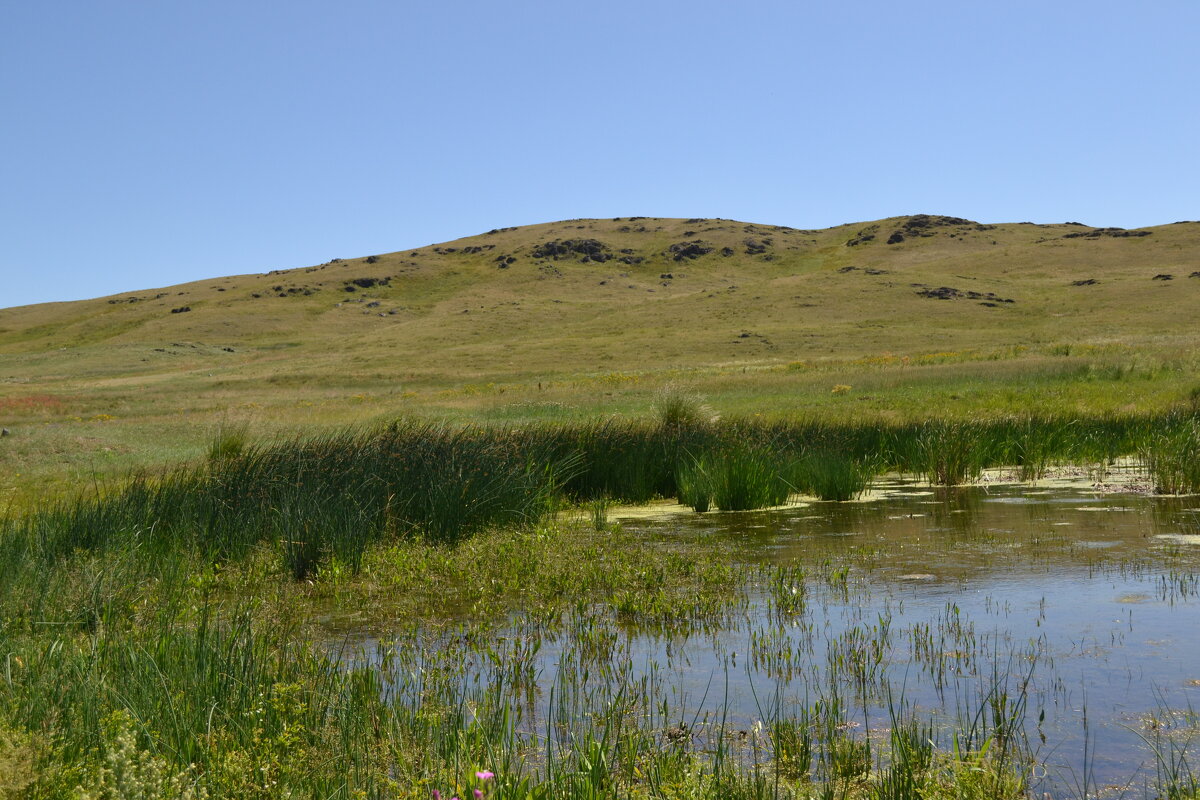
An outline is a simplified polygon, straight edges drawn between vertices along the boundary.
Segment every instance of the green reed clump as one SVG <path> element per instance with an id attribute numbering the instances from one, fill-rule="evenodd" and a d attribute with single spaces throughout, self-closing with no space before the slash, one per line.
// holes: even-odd
<path id="1" fill-rule="evenodd" d="M 857 459 L 843 453 L 823 450 L 806 453 L 793 470 L 795 486 L 802 492 L 813 495 L 822 500 L 845 501 L 858 497 L 868 488 L 876 470 L 874 465 L 862 459 Z"/>
<path id="2" fill-rule="evenodd" d="M 414 534 L 447 542 L 491 526 L 529 526 L 551 513 L 577 459 L 540 452 L 519 434 L 507 429 L 455 428 L 429 423 L 400 423 L 382 430 L 334 434 L 264 447 L 249 447 L 236 454 L 177 469 L 159 478 L 136 477 L 121 487 L 44 509 L 25 518 L 6 521 L 8 545 L 53 562 L 78 551 L 104 552 L 113 548 L 159 553 L 181 549 L 198 551 L 213 559 L 241 558 L 263 545 L 278 546 L 289 569 L 297 578 L 310 574 L 317 564 L 333 556 L 356 568 L 368 543 L 390 536 Z"/>
<path id="3" fill-rule="evenodd" d="M 592 528 L 596 531 L 603 531 L 607 529 L 609 523 L 608 514 L 610 508 L 612 504 L 611 499 L 605 496 L 602 496 L 591 501 L 587 504 L 587 508 L 590 518 Z"/>
<path id="4" fill-rule="evenodd" d="M 1006 439 L 1005 453 L 1001 457 L 1008 465 L 1017 467 L 1021 481 L 1034 481 L 1042 478 L 1053 461 L 1067 451 L 1066 441 L 1069 423 L 1065 426 L 1054 421 L 1028 417 L 1006 421 L 1004 434 Z"/>
<path id="5" fill-rule="evenodd" d="M 996 426 L 958 421 L 928 421 L 913 429 L 897 434 L 894 457 L 904 470 L 923 475 L 929 482 L 944 485 L 957 485 L 977 479 L 988 464 L 993 461 L 992 457 L 1002 439 Z"/>
<path id="6" fill-rule="evenodd" d="M 713 423 L 684 414 L 672 414 L 656 420 L 632 420 L 609 417 L 581 423 L 537 426 L 521 430 L 522 446 L 542 458 L 570 461 L 575 467 L 564 479 L 562 488 L 569 498 L 581 502 L 604 496 L 628 503 L 643 503 L 657 497 L 668 497 L 677 495 L 677 465 L 686 453 L 695 452 L 719 440 L 722 433 Z"/>
<path id="7" fill-rule="evenodd" d="M 669 385 L 655 395 L 653 410 L 659 426 L 665 429 L 697 429 L 715 424 L 720 417 L 707 405 L 700 394 L 687 391 L 677 386 Z"/>
<path id="8" fill-rule="evenodd" d="M 1193 416 L 1171 419 L 1159 429 L 1148 435 L 1141 454 L 1145 468 L 1153 480 L 1156 492 L 1167 494 L 1200 493 L 1200 419 Z"/>
<path id="9" fill-rule="evenodd" d="M 790 781 L 805 782 L 809 780 L 814 767 L 814 757 L 819 753 L 819 743 L 815 741 L 814 725 L 808 716 L 806 708 L 800 707 L 798 715 L 788 717 L 780 717 L 773 720 L 770 729 L 776 767 L 782 777 Z"/>
<path id="10" fill-rule="evenodd" d="M 712 504 L 726 511 L 748 510 L 784 504 L 794 488 L 789 480 L 793 462 L 786 454 L 769 447 L 744 444 L 731 444 L 726 447 L 686 458 L 677 473 L 681 486 L 680 501 L 693 506 L 697 510 L 705 510 Z"/>
<path id="11" fill-rule="evenodd" d="M 712 466 L 708 457 L 703 455 L 684 458 L 676 469 L 677 498 L 680 504 L 687 505 L 699 513 L 708 512 L 713 502 L 713 483 L 711 475 Z"/>
<path id="12" fill-rule="evenodd" d="M 984 469 L 998 467 L 1017 467 L 1022 480 L 1037 480 L 1054 464 L 1068 463 L 1085 464 L 1108 463 L 1121 456 L 1138 452 L 1150 429 L 1157 425 L 1162 418 L 1109 415 L 1085 418 L 1028 415 L 974 420 L 930 420 L 881 428 L 881 435 L 875 444 L 877 450 L 864 452 L 844 447 L 840 451 L 862 455 L 882 455 L 891 469 L 923 476 L 933 484 L 957 485 L 978 479 Z"/>
<path id="13" fill-rule="evenodd" d="M 935 753 L 935 738 L 932 724 L 919 722 L 915 717 L 899 718 L 894 702 L 890 707 L 893 723 L 890 735 L 891 755 L 890 764 L 880 777 L 876 797 L 880 800 L 910 800 L 931 795 L 927 790 Z"/>
<path id="14" fill-rule="evenodd" d="M 242 453 L 249 443 L 249 429 L 247 424 L 237 424 L 233 425 L 222 425 L 217 431 L 209 445 L 208 456 L 210 460 L 217 460 L 234 457 Z"/>
<path id="15" fill-rule="evenodd" d="M 655 497 L 674 493 L 673 469 L 675 433 L 645 422 L 607 418 L 578 425 L 562 425 L 531 432 L 531 436 L 544 442 L 544 449 L 562 459 L 578 459 L 578 466 L 564 483 L 564 490 L 572 497 L 583 500 L 606 496 L 632 503 L 643 503 Z"/>

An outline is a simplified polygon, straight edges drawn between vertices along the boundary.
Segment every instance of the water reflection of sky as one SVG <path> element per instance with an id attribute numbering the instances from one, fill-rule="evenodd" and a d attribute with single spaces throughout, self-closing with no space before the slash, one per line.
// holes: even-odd
<path id="1" fill-rule="evenodd" d="M 752 603 L 715 632 L 664 635 L 619 626 L 598 616 L 566 625 L 564 630 L 600 630 L 609 640 L 600 650 L 609 668 L 583 676 L 597 656 L 569 633 L 546 636 L 533 662 L 540 679 L 524 713 L 532 730 L 588 693 L 577 685 L 611 685 L 615 673 L 627 680 L 647 679 L 671 706 L 661 723 L 688 722 L 703 737 L 705 715 L 735 730 L 751 730 L 756 720 L 812 703 L 829 692 L 832 669 L 850 700 L 856 693 L 853 670 L 844 667 L 877 640 L 879 662 L 867 703 L 847 713 L 861 730 L 884 730 L 891 724 L 881 699 L 884 685 L 916 711 L 951 725 L 978 712 L 981 696 L 997 686 L 1015 695 L 1028 680 L 1025 730 L 1048 772 L 1036 788 L 1056 796 L 1079 795 L 1085 782 L 1090 786 L 1140 784 L 1155 772 L 1144 739 L 1156 735 L 1145 720 L 1168 706 L 1178 711 L 1200 703 L 1199 601 L 1198 499 L 1096 494 L 1085 487 L 1000 486 L 936 489 L 896 482 L 883 486 L 870 502 L 818 503 L 763 512 L 683 514 L 625 520 L 624 525 L 656 540 L 685 541 L 716 535 L 736 541 L 746 562 L 797 566 L 807 604 L 800 615 L 777 614 L 769 586 L 751 590 Z M 514 621 L 513 642 L 532 632 Z M 470 680 L 478 686 L 491 680 L 485 668 Z M 845 584 L 829 575 L 841 567 L 847 569 Z M 1159 734 L 1185 719 L 1175 714 Z"/>
<path id="2" fill-rule="evenodd" d="M 1039 742 L 1036 720 L 1045 712 L 1041 730 L 1055 749 L 1039 753 L 1053 770 L 1042 789 L 1077 789 L 1083 780 L 1084 712 L 1086 708 L 1090 768 L 1099 784 L 1126 783 L 1148 756 L 1142 736 L 1152 736 L 1144 721 L 1165 704 L 1184 710 L 1200 698 L 1200 642 L 1195 635 L 1200 612 L 1196 597 L 1200 547 L 1195 542 L 1198 499 L 1096 494 L 1084 488 L 1041 489 L 1015 486 L 927 489 L 895 483 L 867 503 L 814 503 L 800 510 L 690 516 L 640 523 L 650 533 L 671 538 L 719 530 L 744 542 L 747 558 L 802 565 L 829 559 L 850 561 L 858 578 L 845 598 L 823 592 L 821 638 L 835 641 L 850 629 L 886 617 L 892 631 L 945 625 L 949 615 L 973 632 L 981 650 L 972 659 L 958 659 L 963 674 L 938 691 L 914 662 L 911 643 L 894 634 L 887 656 L 889 681 L 916 707 L 949 711 L 998 674 L 1015 686 L 1028 668 L 1026 654 L 1036 654 L 1026 717 L 1033 743 Z M 812 677 L 798 681 L 796 697 L 813 696 Z"/>

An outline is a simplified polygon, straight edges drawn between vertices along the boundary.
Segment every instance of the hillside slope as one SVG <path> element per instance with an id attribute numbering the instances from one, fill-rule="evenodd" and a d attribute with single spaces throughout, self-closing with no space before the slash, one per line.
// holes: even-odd
<path id="1" fill-rule="evenodd" d="M 1200 302 L 1200 223 L 1180 223 L 1133 231 L 1090 228 L 1082 225 L 980 224 L 956 218 L 919 215 L 812 231 L 711 219 L 628 218 L 569 221 L 494 231 L 445 244 L 256 275 L 233 276 L 79 302 L 0 309 L 0 353 L 17 375 L 84 373 L 111 377 L 176 372 L 182 363 L 212 369 L 300 376 L 358 363 L 399 376 L 475 381 L 544 374 L 786 361 L 1050 343 L 1191 343 Z"/>
<path id="2" fill-rule="evenodd" d="M 842 419 L 1153 411 L 1200 399 L 1197 320 L 1200 316 L 1200 223 L 1178 223 L 1130 232 L 1077 225 L 981 224 L 957 218 L 916 215 L 812 231 L 713 219 L 575 220 L 494 231 L 436 246 L 253 275 L 232 276 L 78 302 L 0 309 L 0 429 L 0 507 L 29 505 L 137 469 L 200 456 L 218 430 L 247 430 L 253 439 L 417 415 L 516 423 L 647 412 L 660 388 L 675 383 L 703 393 L 719 412 Z"/>

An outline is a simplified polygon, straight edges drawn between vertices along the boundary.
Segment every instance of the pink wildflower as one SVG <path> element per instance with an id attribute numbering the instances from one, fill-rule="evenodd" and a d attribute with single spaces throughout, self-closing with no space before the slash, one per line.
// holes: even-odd
<path id="1" fill-rule="evenodd" d="M 487 781 L 495 777 L 495 773 L 494 772 L 483 770 L 485 771 L 479 771 L 475 773 L 477 778 L 483 781 Z"/>

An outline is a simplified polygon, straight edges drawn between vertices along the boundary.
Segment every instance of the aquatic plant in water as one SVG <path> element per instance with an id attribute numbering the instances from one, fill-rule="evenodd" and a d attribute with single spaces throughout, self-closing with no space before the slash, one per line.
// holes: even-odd
<path id="1" fill-rule="evenodd" d="M 1156 493 L 1175 494 L 1200 492 L 1200 419 L 1190 417 L 1171 421 L 1152 434 L 1142 450 L 1142 457 L 1147 471 L 1153 480 Z"/>
<path id="2" fill-rule="evenodd" d="M 815 451 L 807 454 L 798 462 L 793 472 L 795 485 L 801 491 L 815 496 L 822 500 L 837 501 L 847 501 L 860 496 L 869 486 L 875 470 L 869 463 L 838 452 L 828 451 Z"/>
<path id="3" fill-rule="evenodd" d="M 677 470 L 677 480 L 680 502 L 691 506 L 698 511 L 706 511 L 712 504 L 725 511 L 749 510 L 784 504 L 792 491 L 792 485 L 787 478 L 791 464 L 784 454 L 765 446 L 734 445 L 686 457 Z"/>

